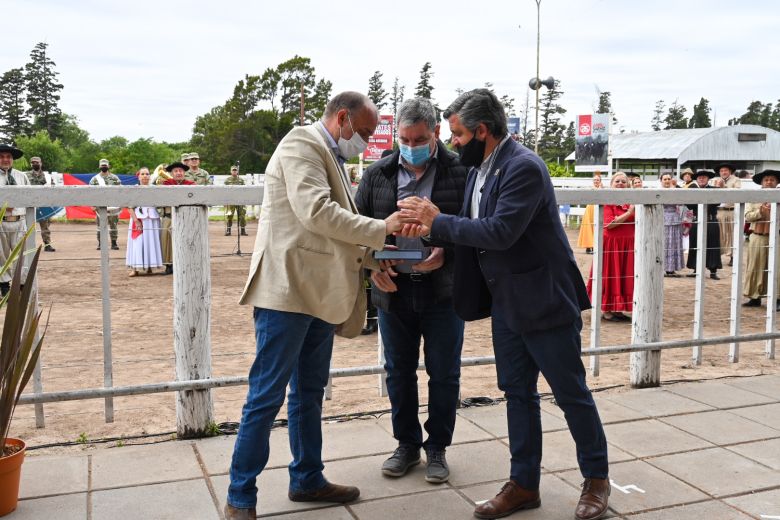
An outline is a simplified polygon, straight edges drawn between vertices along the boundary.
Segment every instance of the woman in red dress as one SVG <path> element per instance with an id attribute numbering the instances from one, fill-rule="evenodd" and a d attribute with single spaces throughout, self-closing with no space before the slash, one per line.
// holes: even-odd
<path id="1" fill-rule="evenodd" d="M 627 316 L 622 312 L 632 312 L 634 283 L 634 261 L 635 209 L 633 205 L 607 205 L 603 207 L 604 216 L 602 290 L 602 319 L 609 321 L 630 321 L 631 317 Z M 611 177 L 610 188 L 629 188 L 628 177 L 622 172 L 617 172 Z M 587 286 L 588 293 L 592 301 L 592 268 L 591 276 Z"/>

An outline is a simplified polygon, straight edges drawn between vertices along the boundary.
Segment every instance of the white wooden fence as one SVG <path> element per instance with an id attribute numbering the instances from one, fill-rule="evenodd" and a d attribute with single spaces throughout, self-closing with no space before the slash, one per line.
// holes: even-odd
<path id="1" fill-rule="evenodd" d="M 110 310 L 111 300 L 108 288 L 108 247 L 101 250 L 104 329 L 104 387 L 44 393 L 39 365 L 33 384 L 33 392 L 23 395 L 20 404 L 35 404 L 37 426 L 43 427 L 43 403 L 72 400 L 104 398 L 106 422 L 113 421 L 113 397 L 173 391 L 177 392 L 177 431 L 182 437 L 199 435 L 206 431 L 213 416 L 210 389 L 247 384 L 247 376 L 212 378 L 210 346 L 210 277 L 207 223 L 209 205 L 257 205 L 262 200 L 263 186 L 227 187 L 207 187 L 193 186 L 152 189 L 141 187 L 47 187 L 0 187 L 0 202 L 12 207 L 27 207 L 28 226 L 34 221 L 34 207 L 63 206 L 173 206 L 174 268 L 174 350 L 176 358 L 176 381 L 120 387 L 114 387 L 112 381 Z M 573 205 L 595 204 L 596 230 L 603 226 L 603 213 L 600 205 L 620 203 L 636 204 L 635 284 L 632 341 L 626 345 L 601 346 L 600 337 L 600 305 L 594 305 L 590 328 L 591 346 L 582 353 L 590 358 L 590 369 L 595 376 L 599 370 L 598 355 L 630 352 L 630 382 L 634 387 L 657 386 L 660 382 L 660 354 L 663 349 L 693 347 L 693 362 L 701 363 L 703 345 L 730 344 L 729 361 L 739 361 L 739 342 L 766 340 L 765 357 L 774 359 L 775 341 L 780 335 L 775 329 L 775 305 L 767 305 L 765 334 L 740 334 L 741 271 L 735 268 L 731 285 L 730 336 L 704 338 L 702 320 L 704 305 L 704 254 L 698 254 L 694 326 L 691 340 L 660 341 L 663 304 L 663 204 L 699 204 L 699 215 L 705 215 L 704 203 L 736 202 L 734 237 L 741 237 L 744 203 L 749 202 L 773 202 L 770 247 L 769 280 L 776 278 L 774 257 L 777 253 L 777 205 L 780 201 L 780 190 L 688 190 L 678 189 L 612 190 L 558 189 L 556 193 L 558 203 Z M 601 302 L 602 233 L 595 233 L 593 302 Z M 384 374 L 383 366 L 372 366 L 331 369 L 331 377 Z M 494 357 L 462 358 L 463 367 L 494 363 Z M 734 265 L 742 265 L 742 240 L 735 240 Z M 706 226 L 698 226 L 698 248 L 706 250 Z M 775 301 L 774 284 L 769 283 L 769 302 Z M 108 243 L 105 226 L 101 243 Z"/>

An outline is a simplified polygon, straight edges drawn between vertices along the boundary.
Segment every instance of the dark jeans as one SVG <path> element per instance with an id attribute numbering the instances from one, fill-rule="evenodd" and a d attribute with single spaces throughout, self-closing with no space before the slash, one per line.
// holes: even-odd
<path id="1" fill-rule="evenodd" d="M 539 486 L 542 451 L 542 433 L 539 395 L 537 391 L 537 382 L 540 371 L 548 382 L 558 405 L 563 411 L 571 434 L 575 442 L 578 462 L 582 476 L 586 478 L 607 478 L 608 472 L 607 442 L 595 403 L 586 384 L 584 367 L 580 357 L 581 345 L 580 340 L 581 320 L 557 328 L 520 334 L 514 332 L 493 312 L 492 331 L 499 388 L 504 392 L 507 400 L 507 413 L 511 459 L 510 478 L 527 490 L 536 490 Z"/>
<path id="2" fill-rule="evenodd" d="M 322 473 L 324 466 L 321 459 L 322 434 L 321 425 L 322 402 L 328 378 L 335 326 L 309 315 L 256 308 L 254 314 L 256 338 L 256 357 L 249 373 L 249 387 L 232 458 L 228 503 L 237 508 L 251 508 L 256 506 L 257 498 L 256 478 L 265 467 L 269 456 L 269 437 L 272 424 L 284 400 L 286 387 L 289 381 L 290 389 L 288 397 L 288 421 L 289 439 L 293 460 L 289 466 L 290 482 L 289 488 L 293 491 L 307 491 L 319 489 L 327 483 Z"/>
<path id="3" fill-rule="evenodd" d="M 391 404 L 394 437 L 401 443 L 426 448 L 443 449 L 451 444 L 454 429 L 459 393 L 460 361 L 463 339 L 464 323 L 455 313 L 452 302 L 433 304 L 421 311 L 405 310 L 396 310 L 389 312 L 379 309 L 379 324 L 385 351 L 388 392 Z M 424 443 L 418 413 L 419 404 L 417 374 L 421 338 L 424 339 L 424 362 L 429 379 L 428 418 L 424 425 L 428 438 Z"/>

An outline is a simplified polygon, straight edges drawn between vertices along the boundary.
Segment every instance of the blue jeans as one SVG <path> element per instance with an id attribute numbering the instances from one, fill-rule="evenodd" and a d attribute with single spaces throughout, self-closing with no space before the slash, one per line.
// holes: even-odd
<path id="1" fill-rule="evenodd" d="M 403 444 L 440 450 L 451 444 L 454 428 L 459 394 L 460 360 L 463 341 L 464 323 L 455 313 L 451 302 L 430 305 L 422 311 L 405 310 L 379 311 L 379 324 L 385 351 L 388 392 L 391 404 L 394 437 Z M 418 414 L 419 403 L 417 378 L 421 336 L 424 340 L 424 361 L 429 380 L 428 418 L 424 425 L 428 436 L 424 444 Z"/>
<path id="2" fill-rule="evenodd" d="M 580 333 L 582 323 L 580 319 L 568 325 L 546 330 L 517 334 L 493 313 L 492 330 L 498 382 L 507 399 L 507 414 L 511 460 L 510 478 L 522 487 L 531 490 L 538 490 L 542 452 L 542 434 L 540 404 L 537 383 L 540 370 L 550 386 L 557 404 L 563 411 L 571 434 L 576 444 L 577 459 L 582 476 L 586 478 L 608 478 L 608 460 L 606 439 L 594 400 L 586 384 L 585 371 L 580 355 L 581 348 Z"/>
<path id="3" fill-rule="evenodd" d="M 254 508 L 257 502 L 256 479 L 266 465 L 269 455 L 269 438 L 272 425 L 284 401 L 285 391 L 289 381 L 290 391 L 288 398 L 288 421 L 289 439 L 293 460 L 289 466 L 290 491 L 307 491 L 319 489 L 327 483 L 322 473 L 324 468 L 321 458 L 322 435 L 321 426 L 322 401 L 328 378 L 333 344 L 334 326 L 310 315 L 255 308 L 254 315 L 256 338 L 256 357 L 249 374 L 249 387 L 231 463 L 228 502 L 237 508 Z"/>

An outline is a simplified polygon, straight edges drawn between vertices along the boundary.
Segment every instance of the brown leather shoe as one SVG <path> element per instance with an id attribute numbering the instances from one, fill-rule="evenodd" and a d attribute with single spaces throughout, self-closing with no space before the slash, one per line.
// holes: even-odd
<path id="1" fill-rule="evenodd" d="M 532 509 L 540 507 L 541 503 L 539 492 L 538 490 L 533 491 L 522 488 L 511 480 L 504 484 L 500 492 L 492 499 L 484 503 L 477 506 L 474 511 L 474 517 L 482 519 L 493 519 L 505 517 L 519 510 Z"/>
<path id="2" fill-rule="evenodd" d="M 603 517 L 607 510 L 608 506 L 608 500 L 611 489 L 609 479 L 586 478 L 582 486 L 582 491 L 580 499 L 575 512 L 575 518 L 578 520 L 595 520 Z"/>
<path id="3" fill-rule="evenodd" d="M 226 520 L 255 520 L 257 516 L 255 508 L 246 509 L 242 508 L 236 508 L 226 503 L 224 510 L 224 515 Z"/>
<path id="4" fill-rule="evenodd" d="M 291 501 L 298 502 L 325 502 L 346 503 L 356 501 L 360 494 L 359 488 L 352 486 L 345 486 L 328 483 L 318 490 L 310 491 L 288 491 L 288 497 Z"/>

